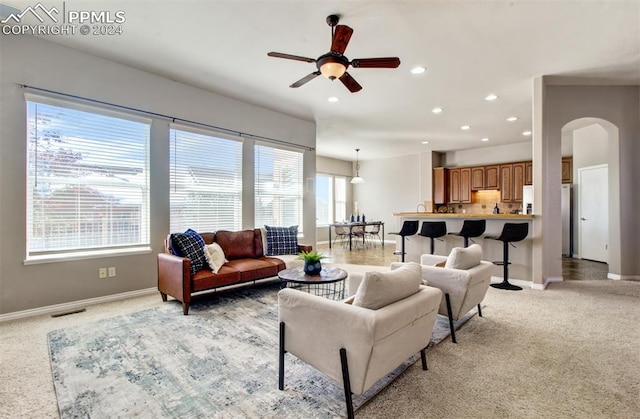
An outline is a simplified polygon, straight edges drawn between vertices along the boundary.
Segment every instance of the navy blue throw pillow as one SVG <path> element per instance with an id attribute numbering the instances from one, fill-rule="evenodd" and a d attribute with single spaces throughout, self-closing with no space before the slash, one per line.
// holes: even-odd
<path id="1" fill-rule="evenodd" d="M 298 242 L 297 240 L 298 226 L 284 227 L 274 227 L 265 225 L 267 242 L 267 256 L 272 256 L 294 254 L 298 254 Z"/>
<path id="2" fill-rule="evenodd" d="M 200 235 L 192 229 L 189 229 L 183 233 L 171 234 L 171 244 L 173 249 L 177 252 L 179 256 L 185 257 L 191 259 L 191 264 L 190 271 L 192 275 L 203 269 L 207 263 L 203 249 L 206 244 Z"/>

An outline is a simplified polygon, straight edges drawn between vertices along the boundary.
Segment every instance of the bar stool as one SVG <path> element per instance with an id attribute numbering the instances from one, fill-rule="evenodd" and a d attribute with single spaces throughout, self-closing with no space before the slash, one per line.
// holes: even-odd
<path id="1" fill-rule="evenodd" d="M 509 283 L 508 278 L 509 252 L 509 246 L 511 243 L 520 241 L 526 238 L 528 234 L 528 223 L 505 223 L 502 231 L 500 235 L 496 237 L 492 236 L 485 236 L 486 239 L 498 240 L 503 242 L 503 261 L 492 262 L 497 265 L 503 265 L 503 280 L 501 283 L 491 284 L 492 287 L 500 289 L 511 290 L 522 290 L 521 287 Z"/>
<path id="2" fill-rule="evenodd" d="M 419 222 L 418 220 L 404 220 L 403 224 L 400 232 L 393 232 L 388 234 L 395 235 L 400 235 L 402 238 L 401 248 L 401 252 L 395 252 L 393 253 L 401 255 L 401 261 L 404 262 L 405 260 L 405 237 L 413 235 L 418 232 Z"/>
<path id="3" fill-rule="evenodd" d="M 434 239 L 442 237 L 447 235 L 446 222 L 442 221 L 432 222 L 424 221 L 419 235 L 430 239 L 430 254 L 434 254 Z"/>
<path id="4" fill-rule="evenodd" d="M 486 225 L 486 220 L 482 219 L 483 220 L 464 220 L 462 228 L 460 232 L 456 233 L 448 233 L 451 235 L 455 235 L 460 236 L 464 238 L 464 248 L 468 247 L 469 243 L 469 238 L 481 236 L 485 231 Z"/>

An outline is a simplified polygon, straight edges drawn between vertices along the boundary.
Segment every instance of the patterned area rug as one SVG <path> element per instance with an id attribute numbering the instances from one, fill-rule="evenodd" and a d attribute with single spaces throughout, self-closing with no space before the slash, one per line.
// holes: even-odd
<path id="1" fill-rule="evenodd" d="M 277 298 L 278 284 L 264 284 L 222 293 L 211 294 L 192 302 L 189 316 L 183 316 L 180 302 L 170 301 L 155 308 L 49 333 L 49 346 L 54 383 L 61 418 L 114 418 L 118 417 L 189 418 L 287 417 L 328 418 L 346 416 L 343 390 L 340 386 L 292 355 L 286 354 L 285 391 L 277 389 L 278 348 Z M 353 396 L 356 410 L 420 358 L 418 353 L 361 396 Z M 430 347 L 450 335 L 446 317 L 438 316 Z"/>

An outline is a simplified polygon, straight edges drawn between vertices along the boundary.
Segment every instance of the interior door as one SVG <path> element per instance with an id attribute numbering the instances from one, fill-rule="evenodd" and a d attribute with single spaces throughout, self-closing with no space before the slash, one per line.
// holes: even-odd
<path id="1" fill-rule="evenodd" d="M 586 167 L 578 169 L 579 183 L 579 202 L 580 258 L 608 263 L 608 165 L 599 165 L 597 166 Z"/>

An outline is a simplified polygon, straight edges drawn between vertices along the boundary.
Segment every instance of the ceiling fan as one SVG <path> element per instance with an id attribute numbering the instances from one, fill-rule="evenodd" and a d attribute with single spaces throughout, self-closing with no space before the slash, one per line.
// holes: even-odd
<path id="1" fill-rule="evenodd" d="M 288 59 L 312 63 L 316 62 L 317 70 L 290 85 L 291 88 L 296 88 L 301 86 L 312 80 L 321 74 L 332 80 L 338 79 L 344 84 L 347 89 L 353 93 L 360 91 L 363 87 L 346 71 L 350 64 L 353 68 L 397 68 L 401 62 L 398 57 L 364 58 L 350 60 L 343 55 L 346 48 L 353 33 L 353 29 L 345 25 L 338 25 L 339 15 L 331 15 L 326 18 L 327 24 L 331 27 L 332 37 L 331 50 L 327 53 L 322 55 L 316 59 L 276 52 L 269 52 L 267 55 L 271 57 Z"/>

